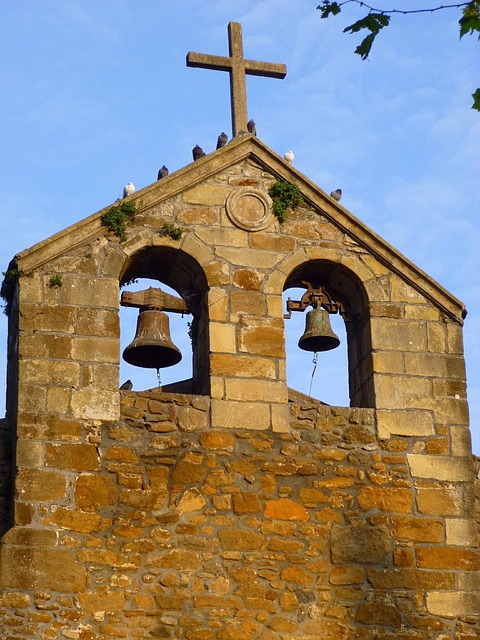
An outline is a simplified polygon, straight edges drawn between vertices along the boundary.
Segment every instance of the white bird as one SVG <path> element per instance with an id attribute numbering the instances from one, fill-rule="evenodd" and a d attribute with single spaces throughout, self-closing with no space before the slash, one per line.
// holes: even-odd
<path id="1" fill-rule="evenodd" d="M 287 163 L 292 164 L 294 159 L 294 155 L 292 151 L 293 150 L 290 150 L 284 154 L 284 159 L 285 159 Z"/>
<path id="2" fill-rule="evenodd" d="M 125 198 L 132 195 L 134 192 L 135 194 L 135 187 L 132 182 L 128 182 L 125 186 L 123 190 L 123 198 Z"/>
<path id="3" fill-rule="evenodd" d="M 330 193 L 330 196 L 337 201 L 340 201 L 342 197 L 342 190 L 339 188 Z"/>

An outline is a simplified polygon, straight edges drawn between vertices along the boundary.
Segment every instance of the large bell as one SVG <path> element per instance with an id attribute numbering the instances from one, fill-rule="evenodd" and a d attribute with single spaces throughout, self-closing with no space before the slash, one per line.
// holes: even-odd
<path id="1" fill-rule="evenodd" d="M 183 358 L 180 351 L 171 341 L 168 316 L 159 309 L 141 309 L 138 315 L 136 333 L 132 342 L 124 350 L 123 357 L 126 362 L 139 367 L 159 369 L 175 365 Z"/>
<path id="2" fill-rule="evenodd" d="M 330 324 L 329 313 L 324 309 L 317 307 L 307 313 L 306 318 L 306 327 L 304 333 L 299 340 L 298 347 L 306 351 L 318 352 L 331 350 L 339 346 L 340 340 L 333 331 Z"/>

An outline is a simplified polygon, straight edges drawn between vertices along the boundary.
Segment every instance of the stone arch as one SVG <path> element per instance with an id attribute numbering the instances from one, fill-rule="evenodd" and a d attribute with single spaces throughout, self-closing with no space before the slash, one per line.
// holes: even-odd
<path id="1" fill-rule="evenodd" d="M 303 282 L 311 282 L 314 287 L 319 286 L 325 287 L 335 301 L 342 303 L 345 309 L 345 324 L 347 339 L 348 379 L 350 406 L 361 407 L 374 407 L 373 373 L 369 305 L 367 293 L 361 279 L 350 269 L 340 263 L 325 259 L 307 259 L 297 264 L 288 274 L 284 281 L 283 291 L 292 288 L 306 288 Z"/>
<path id="2" fill-rule="evenodd" d="M 166 386 L 165 391 L 203 395 L 209 395 L 210 391 L 209 368 L 209 353 L 208 304 L 207 299 L 208 283 L 203 269 L 196 259 L 184 251 L 170 246 L 157 246 L 145 246 L 129 255 L 124 264 L 120 277 L 120 286 L 125 285 L 130 281 L 142 278 L 147 278 L 155 280 L 166 285 L 172 289 L 187 302 L 188 308 L 192 315 L 191 329 L 192 349 L 192 379 Z"/>

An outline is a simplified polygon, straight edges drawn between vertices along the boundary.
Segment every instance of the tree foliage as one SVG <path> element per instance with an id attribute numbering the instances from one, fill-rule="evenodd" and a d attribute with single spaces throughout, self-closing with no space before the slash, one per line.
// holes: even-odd
<path id="1" fill-rule="evenodd" d="M 367 11 L 366 15 L 347 27 L 343 31 L 349 33 L 368 33 L 354 51 L 364 60 L 368 58 L 375 39 L 382 29 L 388 26 L 392 15 L 397 14 L 405 15 L 416 13 L 431 13 L 444 9 L 455 8 L 461 10 L 461 16 L 459 20 L 460 32 L 460 38 L 467 34 L 477 33 L 480 40 L 480 0 L 472 0 L 458 4 L 442 5 L 428 9 L 415 9 L 407 10 L 393 9 L 387 10 L 377 9 L 360 0 L 345 0 L 341 2 L 326 0 L 322 0 L 322 4 L 316 7 L 321 11 L 321 18 L 339 15 L 345 5 L 353 3 L 362 7 Z M 472 108 L 480 111 L 480 87 L 472 95 L 474 100 Z"/>

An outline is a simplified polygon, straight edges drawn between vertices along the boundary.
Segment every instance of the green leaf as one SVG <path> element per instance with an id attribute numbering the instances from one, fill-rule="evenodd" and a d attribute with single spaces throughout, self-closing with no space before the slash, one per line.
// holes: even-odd
<path id="1" fill-rule="evenodd" d="M 341 9 L 340 5 L 336 2 L 331 2 L 328 0 L 323 0 L 323 6 L 318 5 L 316 9 L 321 11 L 321 18 L 328 18 L 330 14 L 332 15 L 336 15 L 340 13 Z"/>
<path id="2" fill-rule="evenodd" d="M 384 14 L 371 13 L 364 17 L 360 19 L 351 25 L 345 28 L 343 31 L 353 33 L 357 32 L 363 29 L 367 29 L 371 32 L 376 34 L 383 28 L 388 25 L 390 21 L 390 17 Z"/>
<path id="3" fill-rule="evenodd" d="M 372 33 L 367 36 L 364 39 L 355 49 L 355 53 L 361 56 L 362 60 L 364 60 L 368 58 L 371 48 L 375 39 L 378 34 L 376 33 Z"/>
<path id="4" fill-rule="evenodd" d="M 463 13 L 462 17 L 459 21 L 460 29 L 460 39 L 467 33 L 472 33 L 476 31 L 480 32 L 480 9 L 480 5 L 478 0 L 473 0 L 463 9 Z M 480 39 L 480 33 L 479 34 Z"/>
<path id="5" fill-rule="evenodd" d="M 475 92 L 472 95 L 472 96 L 474 100 L 472 107 L 472 109 L 474 109 L 478 111 L 480 111 L 480 88 L 477 88 Z"/>

